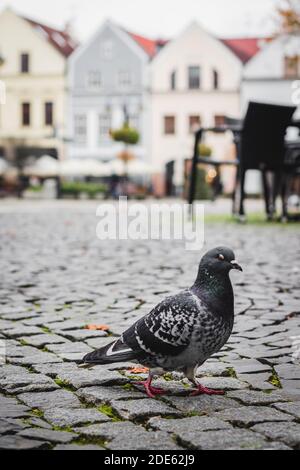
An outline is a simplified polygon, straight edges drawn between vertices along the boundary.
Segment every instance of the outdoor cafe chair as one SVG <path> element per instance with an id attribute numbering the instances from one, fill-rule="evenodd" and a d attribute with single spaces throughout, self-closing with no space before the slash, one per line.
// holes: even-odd
<path id="1" fill-rule="evenodd" d="M 245 178 L 248 170 L 259 170 L 262 174 L 264 196 L 267 216 L 271 219 L 274 215 L 276 198 L 280 191 L 284 176 L 284 166 L 286 150 L 285 139 L 287 129 L 291 123 L 296 107 L 250 102 L 244 121 L 225 118 L 224 125 L 208 128 L 201 128 L 196 132 L 189 191 L 189 203 L 193 205 L 197 184 L 197 168 L 199 163 L 219 167 L 226 165 L 234 165 L 237 169 L 235 187 L 233 197 L 233 214 L 239 216 L 240 220 L 245 220 L 244 200 L 246 196 L 245 189 Z M 212 158 L 199 157 L 199 146 L 206 132 L 221 133 L 232 130 L 237 156 L 236 160 L 223 161 Z"/>

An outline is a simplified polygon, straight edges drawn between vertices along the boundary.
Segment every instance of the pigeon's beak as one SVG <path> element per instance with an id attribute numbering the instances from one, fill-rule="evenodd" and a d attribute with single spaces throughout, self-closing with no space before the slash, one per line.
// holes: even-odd
<path id="1" fill-rule="evenodd" d="M 241 266 L 240 266 L 236 260 L 232 260 L 234 261 L 231 261 L 232 269 L 233 269 L 243 272 L 243 270 Z"/>

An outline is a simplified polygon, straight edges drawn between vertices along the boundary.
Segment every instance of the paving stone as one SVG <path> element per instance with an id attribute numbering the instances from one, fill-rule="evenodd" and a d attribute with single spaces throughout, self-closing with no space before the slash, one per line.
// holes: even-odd
<path id="1" fill-rule="evenodd" d="M 190 413 L 196 412 L 200 414 L 203 413 L 211 413 L 216 411 L 220 411 L 232 408 L 238 408 L 240 405 L 235 401 L 229 398 L 221 396 L 216 396 L 201 395 L 194 397 L 166 397 L 165 399 L 173 406 L 177 409 L 185 413 Z"/>
<path id="2" fill-rule="evenodd" d="M 9 394 L 18 394 L 28 392 L 50 391 L 59 388 L 52 379 L 44 375 L 40 374 L 29 373 L 26 369 L 16 367 L 4 366 L 0 373 L 0 390 Z"/>
<path id="3" fill-rule="evenodd" d="M 8 419 L 0 419 L 0 435 L 15 434 L 23 430 L 26 426 L 24 425 L 22 426 L 15 421 L 16 420 Z"/>
<path id="4" fill-rule="evenodd" d="M 218 419 L 209 417 L 202 416 L 192 417 L 180 419 L 164 419 L 155 417 L 149 420 L 149 424 L 151 428 L 156 429 L 170 433 L 179 436 L 182 441 L 189 442 L 191 439 L 194 440 L 205 431 L 224 430 L 231 429 L 231 426 L 227 423 Z"/>
<path id="5" fill-rule="evenodd" d="M 219 390 L 240 390 L 248 388 L 248 385 L 244 381 L 235 379 L 236 378 L 218 377 L 205 377 L 200 379 L 201 385 L 202 385 L 209 388 Z"/>
<path id="6" fill-rule="evenodd" d="M 78 341 L 95 338 L 107 337 L 107 333 L 103 331 L 97 331 L 89 330 L 81 329 L 83 330 L 78 329 L 80 330 L 74 330 L 60 331 L 56 330 L 58 333 L 64 336 L 69 339 L 73 340 Z"/>
<path id="7" fill-rule="evenodd" d="M 182 416 L 182 413 L 168 405 L 159 401 L 147 399 L 141 400 L 115 400 L 117 401 L 112 400 L 111 404 L 114 410 L 116 410 L 119 415 L 120 416 L 125 419 L 136 420 L 143 420 L 149 417 L 156 416 Z"/>
<path id="8" fill-rule="evenodd" d="M 96 386 L 121 385 L 127 383 L 127 379 L 116 371 L 110 371 L 105 368 L 100 368 L 100 371 L 98 366 L 97 370 L 86 370 L 78 368 L 69 372 L 59 372 L 58 377 L 63 381 L 71 385 L 76 389 L 92 386 Z"/>
<path id="9" fill-rule="evenodd" d="M 145 399 L 145 394 L 134 389 L 130 389 L 119 387 L 109 387 L 93 387 L 81 388 L 76 392 L 77 396 L 84 400 L 86 402 L 92 404 L 97 405 L 110 402 L 112 400 L 137 399 Z"/>
<path id="10" fill-rule="evenodd" d="M 88 424 L 108 422 L 112 419 L 97 410 L 81 408 L 82 409 L 73 409 L 57 408 L 59 409 L 47 410 L 44 415 L 45 420 L 49 422 L 54 426 L 62 428 L 67 427 L 72 427 L 84 425 Z"/>
<path id="11" fill-rule="evenodd" d="M 291 447 L 295 449 L 300 450 L 300 424 L 296 423 L 290 423 L 283 422 L 279 423 L 266 423 L 258 424 L 252 428 L 255 432 L 260 433 L 269 439 L 280 441 Z"/>
<path id="12" fill-rule="evenodd" d="M 12 338 L 19 338 L 27 336 L 38 335 L 42 333 L 44 331 L 37 327 L 29 327 L 21 325 L 17 324 L 19 325 L 17 325 L 10 329 L 4 330 L 6 335 L 7 335 Z"/>
<path id="13" fill-rule="evenodd" d="M 263 392 L 255 391 L 236 391 L 228 393 L 228 397 L 236 399 L 240 402 L 245 405 L 266 405 L 278 402 L 286 401 L 284 395 L 279 392 L 273 392 L 269 394 Z"/>
<path id="14" fill-rule="evenodd" d="M 0 437 L 0 450 L 42 450 L 49 449 L 50 443 L 45 442 L 37 440 L 27 439 L 19 435 L 14 436 L 8 436 Z"/>
<path id="15" fill-rule="evenodd" d="M 20 436 L 31 439 L 37 439 L 41 441 L 45 441 L 55 443 L 68 443 L 72 441 L 77 436 L 75 433 L 59 431 L 55 431 L 51 430 L 34 428 L 35 429 L 27 429 L 19 433 L 19 437 Z"/>
<path id="16" fill-rule="evenodd" d="M 80 402 L 76 396 L 72 393 L 64 390 L 57 390 L 52 392 L 32 393 L 27 393 L 19 395 L 19 399 L 32 409 L 38 409 L 44 411 L 55 408 L 80 408 Z"/>
<path id="17" fill-rule="evenodd" d="M 45 334 L 40 334 L 42 335 L 29 336 L 23 337 L 19 339 L 22 340 L 28 344 L 37 347 L 45 347 L 45 345 L 52 344 L 58 344 L 63 343 L 67 341 L 66 338 L 63 338 L 57 335 Z"/>
<path id="18" fill-rule="evenodd" d="M 245 407 L 241 407 L 236 409 L 231 409 L 215 413 L 213 416 L 223 420 L 228 421 L 233 424 L 246 427 L 265 422 L 276 422 L 293 421 L 293 417 L 289 415 L 265 406 L 249 406 Z"/>
<path id="19" fill-rule="evenodd" d="M 95 437 L 105 439 L 105 447 L 112 450 L 176 450 L 180 449 L 168 435 L 167 433 L 155 433 L 146 431 L 142 426 L 136 425 L 130 422 L 118 422 L 114 423 L 109 423 L 94 425 L 84 428 L 75 428 L 75 431 L 86 437 Z"/>
<path id="20" fill-rule="evenodd" d="M 290 414 L 294 416 L 299 420 L 300 420 L 300 401 L 296 403 L 277 403 L 273 406 L 277 409 L 286 413 Z"/>

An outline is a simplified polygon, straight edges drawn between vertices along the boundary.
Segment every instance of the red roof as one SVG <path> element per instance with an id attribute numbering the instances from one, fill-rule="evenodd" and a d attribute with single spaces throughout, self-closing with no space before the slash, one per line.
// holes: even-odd
<path id="1" fill-rule="evenodd" d="M 153 58 L 162 47 L 164 47 L 168 41 L 167 40 L 157 39 L 151 39 L 129 32 L 128 33 L 150 58 Z"/>
<path id="2" fill-rule="evenodd" d="M 70 35 L 66 30 L 61 30 L 55 29 L 46 25 L 28 18 L 23 18 L 27 21 L 39 32 L 45 37 L 48 42 L 54 46 L 64 57 L 68 58 L 76 48 L 78 44 Z"/>
<path id="3" fill-rule="evenodd" d="M 247 62 L 261 49 L 260 43 L 265 40 L 262 38 L 239 38 L 235 39 L 223 39 L 221 40 L 234 54 L 238 56 L 241 61 L 245 64 Z"/>

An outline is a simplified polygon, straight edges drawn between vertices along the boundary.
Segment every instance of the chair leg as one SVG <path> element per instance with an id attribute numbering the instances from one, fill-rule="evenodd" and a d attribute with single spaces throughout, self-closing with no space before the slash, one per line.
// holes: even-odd
<path id="1" fill-rule="evenodd" d="M 244 218 L 245 214 L 244 206 L 245 192 L 245 182 L 246 170 L 244 169 L 240 169 L 240 177 L 239 175 L 240 183 L 240 201 L 239 214 L 240 218 Z"/>
<path id="2" fill-rule="evenodd" d="M 237 204 L 238 206 L 238 199 L 240 180 L 239 175 L 239 168 L 237 168 L 235 182 L 235 186 L 233 190 L 232 199 L 232 212 L 233 216 L 237 215 L 238 211 Z"/>
<path id="3" fill-rule="evenodd" d="M 271 218 L 270 196 L 270 191 L 269 187 L 267 171 L 263 169 L 262 174 L 263 187 L 264 193 L 265 207 L 266 213 L 268 218 Z"/>
<path id="4" fill-rule="evenodd" d="M 284 222 L 288 221 L 288 193 L 289 177 L 286 173 L 282 178 L 281 189 L 282 209 L 282 221 Z"/>

